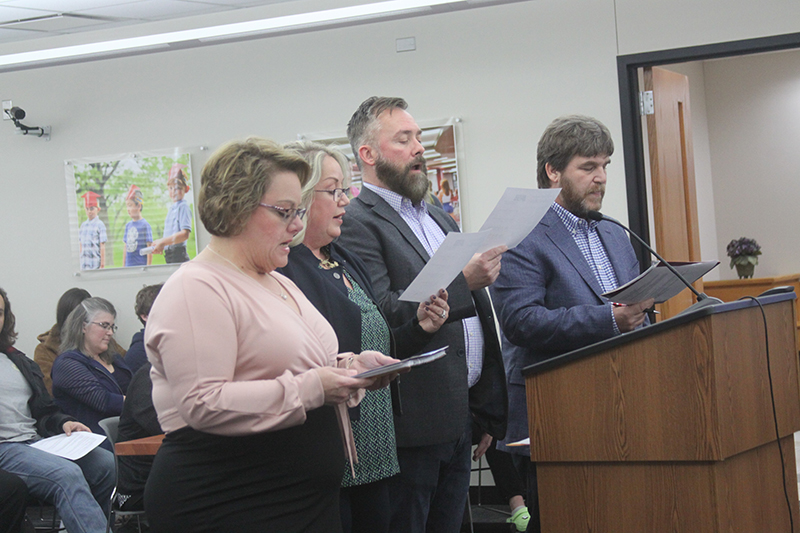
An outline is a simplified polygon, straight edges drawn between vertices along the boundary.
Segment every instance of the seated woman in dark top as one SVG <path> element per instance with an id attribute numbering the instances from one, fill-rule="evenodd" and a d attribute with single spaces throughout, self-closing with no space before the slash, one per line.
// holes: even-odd
<path id="1" fill-rule="evenodd" d="M 162 434 L 152 399 L 152 382 L 150 378 L 151 363 L 145 361 L 144 365 L 135 373 L 130 383 L 120 419 L 118 434 L 118 442 L 122 442 Z M 118 460 L 119 466 L 118 492 L 117 501 L 121 510 L 125 511 L 142 510 L 145 485 L 153 463 L 154 456 L 119 456 Z"/>
<path id="2" fill-rule="evenodd" d="M 103 418 L 121 415 L 125 392 L 133 375 L 121 356 L 109 352 L 109 345 L 116 327 L 114 323 L 116 315 L 113 305 L 103 298 L 90 298 L 85 300 L 70 313 L 61 332 L 61 353 L 54 363 L 51 371 L 55 401 L 63 411 L 85 424 L 95 433 L 104 434 L 98 423 Z M 103 446 L 111 450 L 110 442 L 105 440 Z"/>
<path id="3" fill-rule="evenodd" d="M 309 142 L 297 142 L 285 146 L 301 154 L 311 166 L 311 177 L 303 189 L 303 205 L 309 206 L 306 227 L 293 239 L 288 265 L 279 270 L 294 281 L 335 330 L 341 351 L 377 350 L 401 359 L 414 355 L 428 342 L 445 321 L 449 313 L 446 290 L 430 297 L 429 301 L 421 303 L 413 320 L 394 329 L 390 328 L 375 298 L 367 269 L 361 259 L 336 244 L 345 210 L 349 202 L 346 191 L 349 180 L 349 166 L 344 155 L 323 145 Z M 390 392 L 386 389 L 368 392 L 359 407 L 350 410 L 354 438 L 359 460 L 355 467 L 355 478 L 348 469 L 344 474 L 340 499 L 343 528 L 345 533 L 356 532 L 382 533 L 389 530 L 389 498 L 388 479 L 399 472 Z"/>
<path id="4" fill-rule="evenodd" d="M 51 371 L 54 361 L 60 353 L 61 335 L 61 330 L 69 314 L 84 300 L 91 298 L 91 294 L 83 288 L 71 288 L 63 293 L 57 302 L 56 315 L 56 322 L 48 331 L 36 336 L 39 342 L 34 351 L 34 360 L 41 369 L 46 387 L 49 394 L 53 394 L 52 386 Z M 117 353 L 122 356 L 126 356 L 126 350 L 112 338 L 110 343 L 109 350 Z"/>

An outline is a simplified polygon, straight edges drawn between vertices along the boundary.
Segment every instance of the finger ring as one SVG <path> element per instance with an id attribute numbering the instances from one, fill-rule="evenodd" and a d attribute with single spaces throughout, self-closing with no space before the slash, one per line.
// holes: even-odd
<path id="1" fill-rule="evenodd" d="M 445 311 L 441 311 L 443 312 L 439 315 L 442 319 L 446 318 L 447 315 Z"/>

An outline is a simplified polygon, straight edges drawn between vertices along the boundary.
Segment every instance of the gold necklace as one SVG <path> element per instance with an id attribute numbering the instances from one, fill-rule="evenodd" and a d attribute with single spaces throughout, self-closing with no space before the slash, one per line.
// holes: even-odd
<path id="1" fill-rule="evenodd" d="M 205 247 L 217 256 L 226 261 L 245 276 L 251 277 L 245 273 L 244 270 L 237 265 L 229 259 L 221 254 L 215 250 L 209 245 Z M 274 277 L 270 276 L 279 286 L 279 295 L 285 302 L 288 298 L 288 294 L 284 293 L 282 284 Z M 270 290 L 271 293 L 275 291 Z"/>
<path id="2" fill-rule="evenodd" d="M 331 269 L 339 266 L 339 264 L 336 260 L 332 260 L 329 249 L 326 245 L 325 247 L 320 248 L 320 252 L 323 254 L 324 258 L 320 262 L 320 266 L 325 269 Z"/>

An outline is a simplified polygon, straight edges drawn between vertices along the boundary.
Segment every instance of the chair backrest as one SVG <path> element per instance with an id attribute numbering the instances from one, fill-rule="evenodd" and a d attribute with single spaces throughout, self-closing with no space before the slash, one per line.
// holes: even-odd
<path id="1" fill-rule="evenodd" d="M 103 419 L 98 422 L 99 426 L 102 428 L 113 447 L 116 443 L 118 435 L 118 429 L 120 418 L 119 416 L 114 416 Z"/>

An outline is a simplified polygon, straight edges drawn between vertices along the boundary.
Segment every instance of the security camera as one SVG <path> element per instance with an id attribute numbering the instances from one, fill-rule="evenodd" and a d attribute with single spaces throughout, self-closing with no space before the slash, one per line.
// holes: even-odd
<path id="1" fill-rule="evenodd" d="M 16 121 L 24 119 L 26 115 L 25 111 L 19 107 L 13 107 L 9 110 L 7 110 L 7 113 L 12 120 Z"/>
<path id="2" fill-rule="evenodd" d="M 38 137 L 42 137 L 46 140 L 50 140 L 50 133 L 51 129 L 50 126 L 38 127 L 33 127 L 22 124 L 20 121 L 26 117 L 26 113 L 21 107 L 12 107 L 12 108 L 5 110 L 5 112 L 13 122 L 17 130 L 17 133 L 24 135 L 32 134 Z"/>

